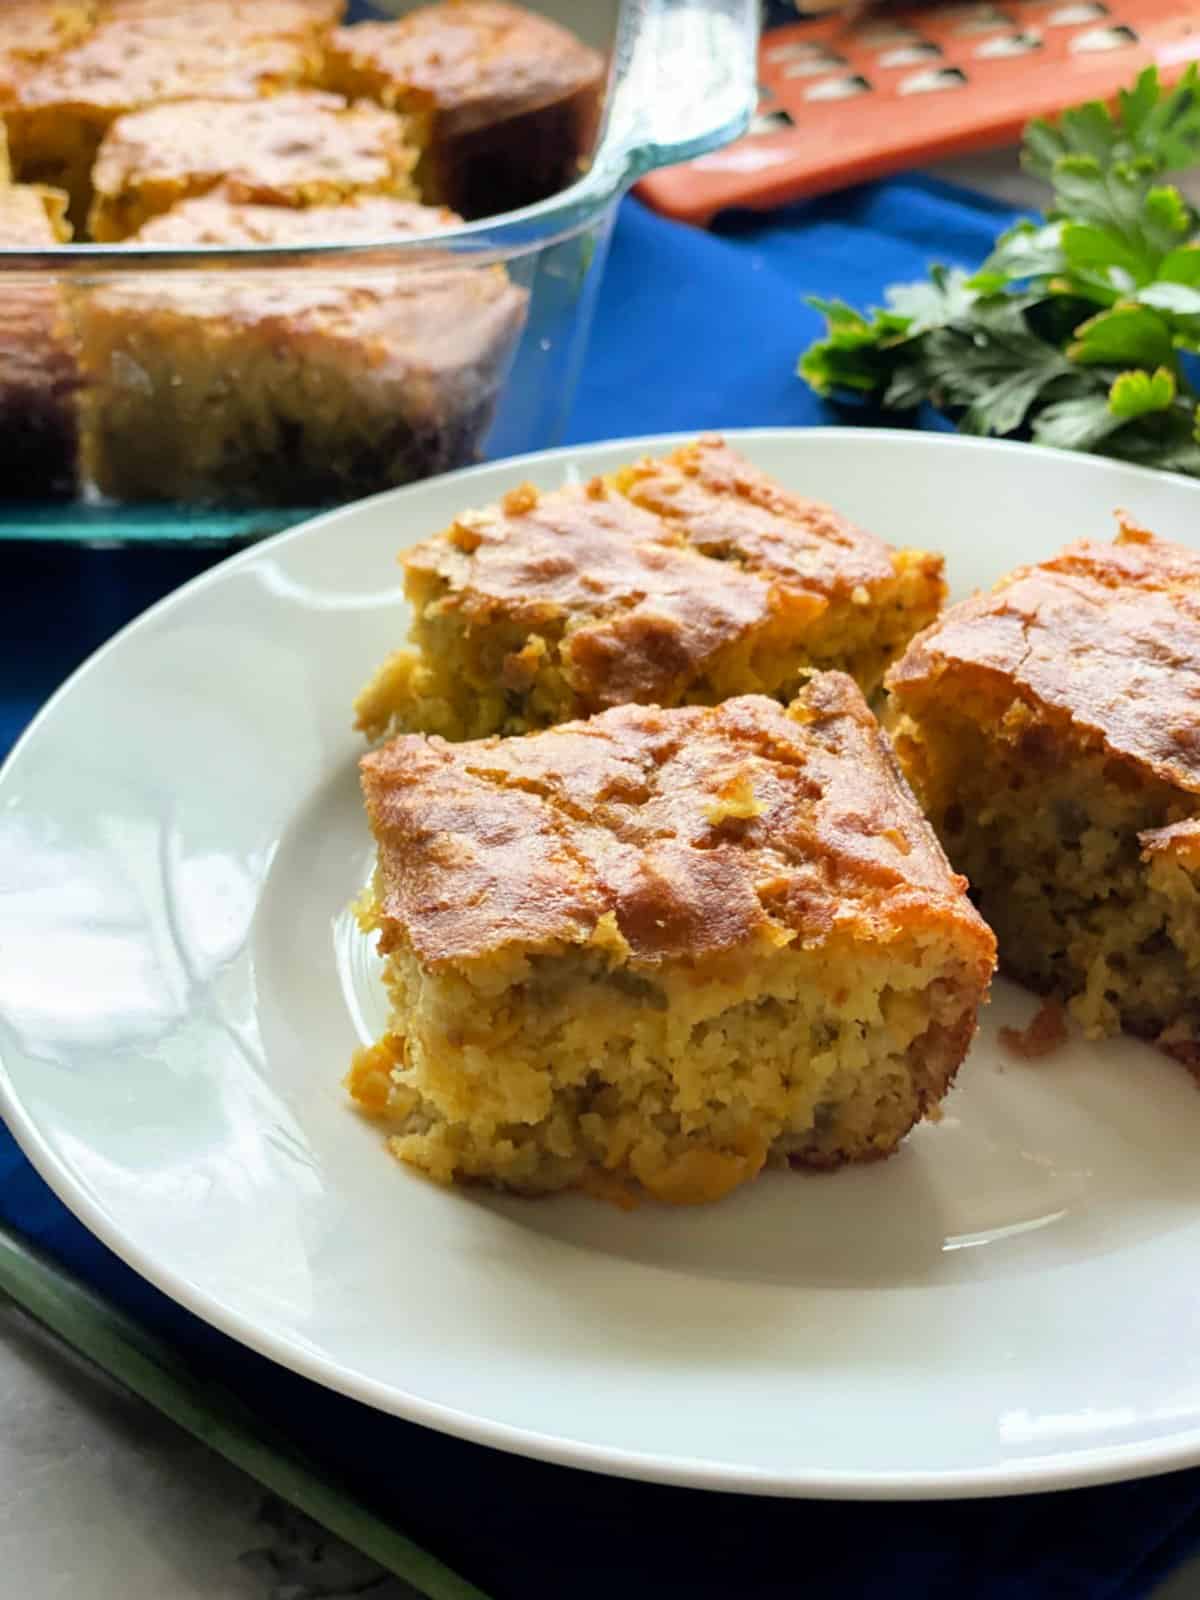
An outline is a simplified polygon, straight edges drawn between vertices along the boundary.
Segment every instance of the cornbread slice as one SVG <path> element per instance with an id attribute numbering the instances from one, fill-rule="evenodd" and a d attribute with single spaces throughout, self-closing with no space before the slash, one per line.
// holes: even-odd
<path id="1" fill-rule="evenodd" d="M 43 274 L 0 277 L 0 479 L 9 498 L 68 498 L 77 488 L 77 431 L 75 401 L 79 373 L 60 287 Z M 32 186 L 0 186 L 0 245 L 43 249 L 54 248 L 71 237 L 64 217 L 66 195 Z"/>
<path id="2" fill-rule="evenodd" d="M 923 820 L 859 691 L 846 675 L 817 675 L 788 711 L 762 696 L 737 697 L 714 709 L 626 707 L 524 738 L 455 745 L 408 735 L 363 758 L 363 785 L 380 864 L 361 919 L 378 937 L 394 1008 L 390 1032 L 356 1056 L 347 1084 L 358 1105 L 392 1123 L 391 1150 L 439 1180 L 478 1180 L 532 1193 L 580 1185 L 616 1197 L 635 1187 L 672 1204 L 716 1200 L 772 1163 L 825 1167 L 886 1156 L 947 1090 L 970 1044 L 993 966 L 994 943 Z"/>
<path id="3" fill-rule="evenodd" d="M 1125 1029 L 1154 1040 L 1193 1065 L 1200 1060 L 1200 823 L 1200 553 L 1153 537 L 1126 521 L 1115 544 L 1077 542 L 1043 564 L 1016 569 L 993 590 L 954 607 L 915 641 L 887 679 L 897 711 L 896 743 L 905 768 L 954 865 L 968 876 L 979 908 L 997 933 L 1003 968 L 1033 989 L 1060 997 L 1090 1037 Z"/>
<path id="4" fill-rule="evenodd" d="M 232 200 L 291 206 L 331 206 L 359 194 L 377 193 L 410 200 L 418 198 L 411 177 L 417 153 L 407 142 L 404 120 L 368 102 L 350 106 L 342 97 L 317 91 L 295 91 L 256 101 L 234 102 L 191 100 L 156 106 L 116 119 L 100 145 L 92 176 L 94 195 L 88 226 L 95 239 L 108 242 L 124 239 L 180 201 L 222 186 Z"/>
<path id="5" fill-rule="evenodd" d="M 16 174 L 24 181 L 49 183 L 71 194 L 70 214 L 76 229 L 83 229 L 91 202 L 91 171 L 103 133 L 121 115 L 159 102 L 200 99 L 242 101 L 315 82 L 320 72 L 322 54 L 310 28 L 288 34 L 214 23 L 185 29 L 153 18 L 101 21 L 82 41 L 21 74 L 12 85 L 5 112 Z"/>
<path id="6" fill-rule="evenodd" d="M 351 498 L 470 462 L 478 452 L 525 318 L 527 296 L 497 265 L 461 266 L 432 249 L 405 269 L 358 261 L 351 273 L 341 259 L 321 268 L 143 277 L 80 291 L 75 311 L 87 384 L 82 405 L 83 457 L 98 487 L 115 498 L 312 505 Z M 149 223 L 144 236 L 152 242 L 309 244 L 430 233 L 458 222 L 452 213 L 383 197 L 367 197 L 354 205 L 306 209 L 240 205 L 214 196 L 186 203 Z"/>
<path id="7" fill-rule="evenodd" d="M 593 145 L 606 75 L 604 59 L 559 24 L 524 8 L 494 0 L 458 0 L 454 3 L 423 5 L 396 21 L 365 23 L 335 30 L 327 40 L 326 83 L 341 93 L 368 96 L 411 116 L 425 155 L 418 174 L 425 197 L 447 203 L 469 218 L 497 213 L 542 199 L 574 179 Z"/>
<path id="8" fill-rule="evenodd" d="M 787 491 L 716 438 L 705 437 L 660 460 L 645 460 L 606 480 L 544 494 L 527 485 L 490 510 L 466 512 L 445 532 L 409 550 L 402 558 L 412 611 L 411 644 L 385 661 L 356 703 L 358 726 L 373 738 L 390 731 L 433 731 L 453 740 L 528 731 L 627 702 L 669 706 L 716 701 L 756 691 L 787 700 L 812 668 L 845 669 L 869 694 L 912 635 L 936 615 L 944 593 L 941 557 L 915 550 L 894 550 L 823 506 Z"/>

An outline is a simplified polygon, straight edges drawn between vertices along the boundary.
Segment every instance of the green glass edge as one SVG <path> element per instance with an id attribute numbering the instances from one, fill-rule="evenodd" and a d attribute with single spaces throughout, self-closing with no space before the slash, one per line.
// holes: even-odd
<path id="1" fill-rule="evenodd" d="M 89 506 L 85 504 L 37 502 L 25 504 L 0 503 L 0 542 L 41 542 L 114 546 L 144 544 L 197 545 L 219 545 L 262 538 L 296 525 L 330 508 L 326 506 L 230 510 L 174 505 Z"/>

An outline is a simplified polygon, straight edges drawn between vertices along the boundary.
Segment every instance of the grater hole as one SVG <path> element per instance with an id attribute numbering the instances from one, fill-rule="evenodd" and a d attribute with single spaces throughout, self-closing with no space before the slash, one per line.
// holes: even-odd
<path id="1" fill-rule="evenodd" d="M 889 50 L 879 56 L 878 65 L 882 68 L 897 68 L 921 64 L 923 62 L 939 59 L 942 55 L 941 49 L 934 43 L 924 41 Z"/>
<path id="2" fill-rule="evenodd" d="M 846 58 L 833 52 L 828 52 L 819 56 L 815 55 L 805 59 L 793 61 L 783 69 L 783 76 L 788 79 L 822 76 L 845 67 L 849 64 Z"/>
<path id="3" fill-rule="evenodd" d="M 795 60 L 800 60 L 824 56 L 830 53 L 827 46 L 822 43 L 809 41 L 792 41 L 777 45 L 767 50 L 765 54 L 766 61 L 772 64 L 780 64 Z"/>
<path id="4" fill-rule="evenodd" d="M 1099 28 L 1077 35 L 1069 41 L 1069 50 L 1073 53 L 1098 53 L 1126 48 L 1138 42 L 1138 34 L 1131 28 L 1123 24 L 1107 28 Z"/>
<path id="5" fill-rule="evenodd" d="M 1052 10 L 1045 19 L 1048 26 L 1057 27 L 1074 27 L 1095 21 L 1108 15 L 1108 7 L 1099 0 L 1081 0 L 1081 3 L 1075 3 L 1059 6 Z"/>
<path id="6" fill-rule="evenodd" d="M 812 102 L 826 102 L 848 99 L 871 91 L 871 85 L 865 77 L 855 74 L 824 81 L 811 87 L 805 91 L 804 98 Z"/>
<path id="7" fill-rule="evenodd" d="M 964 15 L 953 30 L 957 36 L 966 37 L 982 35 L 1015 26 L 1014 18 L 998 8 L 990 6 L 975 8 L 972 14 Z"/>
<path id="8" fill-rule="evenodd" d="M 960 69 L 955 67 L 946 67 L 915 74 L 901 81 L 898 87 L 898 93 L 902 95 L 912 95 L 939 92 L 956 89 L 966 85 L 968 76 Z"/>
<path id="9" fill-rule="evenodd" d="M 1042 40 L 1038 34 L 1031 32 L 1020 32 L 989 40 L 978 46 L 974 52 L 977 58 L 984 59 L 1010 58 L 1030 53 L 1041 48 Z"/>
<path id="10" fill-rule="evenodd" d="M 774 107 L 761 112 L 753 118 L 748 132 L 750 136 L 760 136 L 775 133 L 794 126 L 793 119 L 783 107 Z"/>

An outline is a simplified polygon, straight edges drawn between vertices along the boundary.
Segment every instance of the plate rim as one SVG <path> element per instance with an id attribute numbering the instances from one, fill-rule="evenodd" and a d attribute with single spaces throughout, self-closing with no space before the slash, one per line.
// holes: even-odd
<path id="1" fill-rule="evenodd" d="M 201 1287 L 157 1255 L 144 1251 L 114 1224 L 59 1161 L 23 1103 L 0 1054 L 0 1114 L 26 1158 L 70 1213 L 132 1270 L 182 1308 L 235 1341 L 304 1378 L 382 1412 L 473 1443 L 556 1465 L 630 1479 L 709 1490 L 791 1498 L 894 1502 L 986 1498 L 1050 1491 L 1158 1476 L 1200 1464 L 1200 1425 L 1162 1439 L 1104 1446 L 982 1467 L 911 1471 L 775 1469 L 572 1441 L 509 1423 L 489 1420 L 357 1373 L 331 1356 L 316 1356 L 297 1339 L 270 1330 Z M 687 429 L 666 433 L 575 443 L 476 465 L 334 508 L 231 554 L 162 597 L 112 635 L 72 671 L 34 715 L 0 766 L 0 789 L 9 781 L 25 750 L 73 688 L 131 635 L 185 598 L 291 540 L 309 538 L 370 506 L 401 504 L 415 492 L 468 484 L 478 477 L 527 465 L 531 469 L 611 451 L 651 452 L 695 439 L 707 430 Z M 1018 452 L 1048 460 L 1070 460 L 1078 470 L 1133 476 L 1200 497 L 1200 484 L 1178 474 L 1107 458 L 1018 442 L 942 433 L 832 425 L 817 427 L 748 427 L 708 430 L 734 442 L 840 439 L 926 452 Z"/>

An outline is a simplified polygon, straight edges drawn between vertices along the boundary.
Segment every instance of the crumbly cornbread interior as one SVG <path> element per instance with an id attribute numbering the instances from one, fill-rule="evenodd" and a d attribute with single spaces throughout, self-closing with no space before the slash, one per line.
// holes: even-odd
<path id="1" fill-rule="evenodd" d="M 349 1091 L 364 1109 L 397 1123 L 389 1145 L 398 1157 L 443 1182 L 473 1178 L 532 1193 L 580 1186 L 619 1195 L 631 1181 L 659 1200 L 680 1205 L 716 1200 L 756 1175 L 767 1162 L 821 1167 L 887 1156 L 940 1095 L 963 1049 L 963 986 L 973 978 L 950 937 L 908 935 L 866 952 L 847 939 L 813 951 L 774 946 L 770 938 L 723 967 L 649 974 L 630 964 L 611 924 L 586 949 L 541 955 L 484 973 L 428 973 L 408 949 L 390 955 L 385 975 L 396 1017 L 393 1031 L 355 1057 Z M 374 928 L 373 900 L 364 909 L 364 928 Z"/>
<path id="2" fill-rule="evenodd" d="M 364 484 L 401 484 L 470 460 L 491 415 L 524 319 L 526 299 L 499 268 L 428 274 L 365 274 L 351 284 L 341 275 L 210 275 L 181 289 L 146 279 L 93 290 L 77 306 L 82 366 L 88 381 L 82 397 L 85 466 L 103 493 L 133 499 L 314 505 L 352 497 Z M 187 438 L 190 448 L 163 455 L 162 437 Z"/>
<path id="3" fill-rule="evenodd" d="M 1068 1010 L 1090 1037 L 1126 1030 L 1157 1038 L 1168 1019 L 1189 1021 L 1179 1037 L 1190 1039 L 1200 1018 L 1200 897 L 1185 834 L 1159 834 L 1198 812 L 1197 800 L 1100 747 L 1059 718 L 1049 723 L 1019 699 L 1003 694 L 971 693 L 960 691 L 922 706 L 918 716 L 903 715 L 893 729 L 897 752 L 953 863 L 968 879 L 978 908 L 996 933 L 1004 970 L 1038 991 L 1069 996 Z"/>

